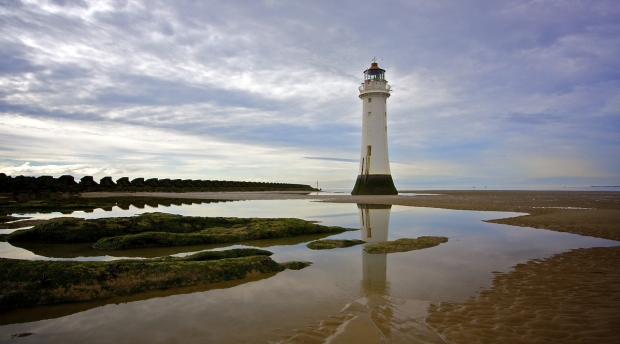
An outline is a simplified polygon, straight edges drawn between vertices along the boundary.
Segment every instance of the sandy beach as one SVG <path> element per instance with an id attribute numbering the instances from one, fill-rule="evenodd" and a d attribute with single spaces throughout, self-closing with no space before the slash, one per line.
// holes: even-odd
<path id="1" fill-rule="evenodd" d="M 558 254 L 550 258 L 516 265 L 513 272 L 496 276 L 492 287 L 463 302 L 442 302 L 438 305 L 431 305 L 426 321 L 429 326 L 437 331 L 446 341 L 456 343 L 490 343 L 494 342 L 511 343 L 620 343 L 620 246 L 615 247 L 580 249 Z"/>
<path id="2" fill-rule="evenodd" d="M 615 247 L 580 249 L 562 253 L 546 259 L 530 261 L 513 267 L 513 272 L 497 275 L 491 288 L 462 302 L 442 302 L 430 306 L 426 324 L 449 343 L 492 343 L 496 342 L 525 343 L 556 343 L 579 342 L 613 343 L 620 342 L 620 245 Z M 383 204 L 465 210 L 522 212 L 528 215 L 488 221 L 508 225 L 546 229 L 620 241 L 620 196 L 620 192 L 526 191 L 445 191 L 420 191 L 418 195 L 394 196 L 309 195 L 298 193 L 272 192 L 242 193 L 135 193 L 134 196 L 225 200 L 313 199 L 325 202 Z M 83 197 L 106 197 L 117 195 L 108 193 L 88 193 Z"/>

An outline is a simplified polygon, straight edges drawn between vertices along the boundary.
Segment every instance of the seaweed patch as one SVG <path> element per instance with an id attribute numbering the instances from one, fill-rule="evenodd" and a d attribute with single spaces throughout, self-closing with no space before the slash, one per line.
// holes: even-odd
<path id="1" fill-rule="evenodd" d="M 319 240 L 311 242 L 312 243 L 307 244 L 307 247 L 314 250 L 322 250 L 329 249 L 342 248 L 349 247 L 365 243 L 365 241 L 361 240 L 336 239 L 322 239 L 324 240 Z"/>
<path id="2" fill-rule="evenodd" d="M 270 239 L 314 234 L 339 233 L 352 229 L 334 226 L 325 226 L 299 219 L 289 218 L 246 218 L 200 217 L 185 216 L 162 213 L 145 213 L 138 216 L 128 217 L 91 219 L 67 218 L 57 218 L 29 229 L 15 231 L 5 239 L 10 242 L 69 243 L 94 243 L 93 248 L 104 250 L 112 250 L 149 247 L 162 247 L 196 245 L 239 242 L 247 240 Z"/>
<path id="3" fill-rule="evenodd" d="M 448 238 L 435 236 L 422 236 L 416 239 L 404 238 L 393 241 L 381 242 L 364 247 L 364 251 L 372 254 L 387 253 L 404 252 L 423 249 L 433 247 L 448 241 Z"/>
<path id="4" fill-rule="evenodd" d="M 153 259 L 135 260 L 100 261 L 38 261 L 7 259 L 0 259 L 0 271 L 4 271 L 0 285 L 0 309 L 5 309 L 65 303 L 92 301 L 156 290 L 242 279 L 253 273 L 267 274 L 280 272 L 286 269 L 299 269 L 311 264 L 306 262 L 290 262 L 279 264 L 269 257 L 272 253 L 264 250 L 248 248 L 219 251 L 201 252 L 184 257 L 169 257 Z"/>

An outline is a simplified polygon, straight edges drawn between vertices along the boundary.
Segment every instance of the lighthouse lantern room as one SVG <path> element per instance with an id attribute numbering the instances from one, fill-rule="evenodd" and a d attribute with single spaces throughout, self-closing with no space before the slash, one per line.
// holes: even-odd
<path id="1" fill-rule="evenodd" d="M 364 81 L 359 88 L 360 94 L 359 96 L 363 103 L 362 116 L 362 140 L 359 171 L 352 195 L 394 195 L 398 194 L 391 175 L 389 163 L 387 135 L 387 100 L 390 96 L 390 87 L 385 79 L 385 70 L 380 68 L 377 63 L 373 62 L 370 68 L 364 71 Z"/>

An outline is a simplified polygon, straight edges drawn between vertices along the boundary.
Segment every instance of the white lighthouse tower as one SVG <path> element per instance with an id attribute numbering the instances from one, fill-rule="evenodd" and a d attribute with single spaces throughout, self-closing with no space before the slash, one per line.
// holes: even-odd
<path id="1" fill-rule="evenodd" d="M 390 95 L 390 87 L 385 79 L 385 70 L 380 68 L 377 63 L 373 62 L 370 68 L 364 71 L 364 81 L 359 88 L 361 99 L 363 103 L 362 118 L 362 138 L 359 173 L 353 190 L 350 194 L 357 195 L 394 195 L 398 194 L 393 182 L 390 170 L 388 153 L 387 132 L 387 113 L 386 109 L 387 99 Z"/>

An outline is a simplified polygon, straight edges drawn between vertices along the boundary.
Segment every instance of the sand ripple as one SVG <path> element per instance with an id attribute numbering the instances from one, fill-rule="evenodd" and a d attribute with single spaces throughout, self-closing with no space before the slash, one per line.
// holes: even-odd
<path id="1" fill-rule="evenodd" d="M 569 343 L 573 342 L 588 343 L 620 343 L 620 245 L 619 247 L 579 249 L 559 254 L 544 260 L 534 260 L 524 264 L 518 264 L 513 272 L 496 276 L 492 288 L 463 302 L 442 302 L 438 305 L 431 305 L 426 323 L 450 343 Z"/>
<path id="2" fill-rule="evenodd" d="M 327 320 L 320 322 L 318 326 L 309 326 L 305 329 L 295 331 L 297 334 L 279 343 L 326 343 L 333 344 L 356 343 L 445 343 L 438 335 L 424 324 L 424 319 L 428 313 L 429 302 L 403 299 L 374 295 L 354 301 L 347 305 L 339 314 L 332 316 Z"/>

